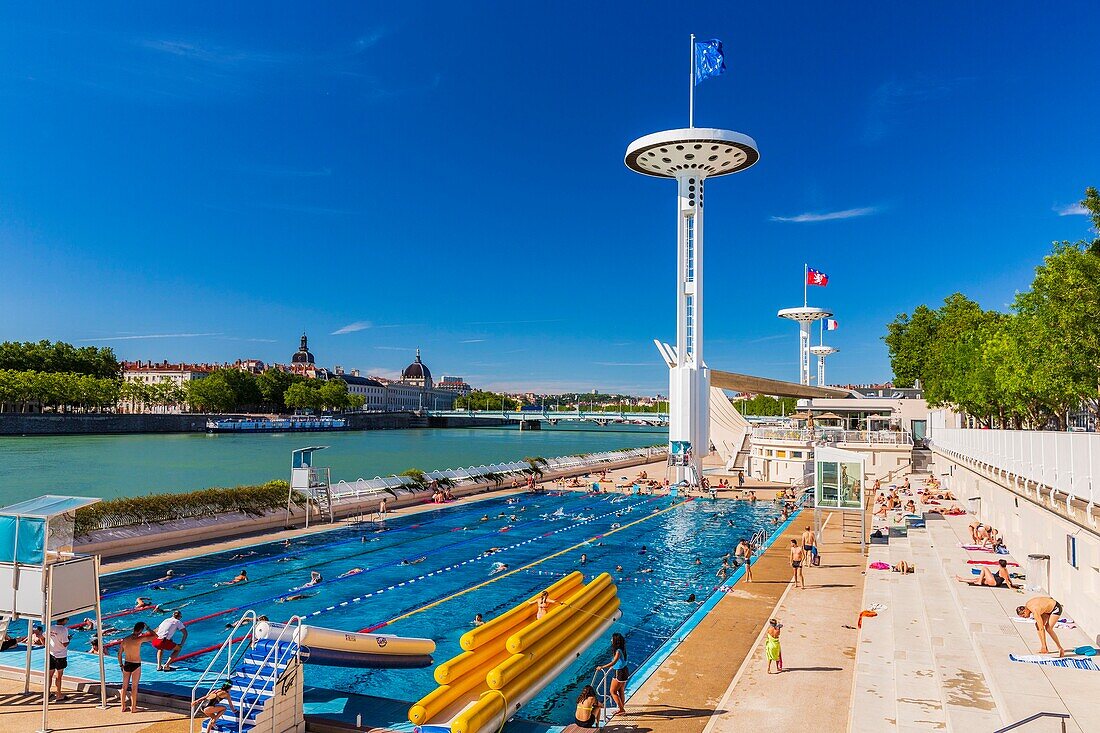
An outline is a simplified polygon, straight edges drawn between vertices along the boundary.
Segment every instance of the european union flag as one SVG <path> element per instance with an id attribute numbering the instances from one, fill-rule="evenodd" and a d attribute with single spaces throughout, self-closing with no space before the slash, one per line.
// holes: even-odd
<path id="1" fill-rule="evenodd" d="M 703 41 L 696 41 L 695 46 L 694 62 L 695 66 L 695 85 L 704 80 L 724 73 L 725 67 L 722 43 L 717 39 Z"/>

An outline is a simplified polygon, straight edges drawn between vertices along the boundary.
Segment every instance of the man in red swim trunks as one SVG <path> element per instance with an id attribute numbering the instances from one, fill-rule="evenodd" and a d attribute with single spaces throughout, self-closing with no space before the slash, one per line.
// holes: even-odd
<path id="1" fill-rule="evenodd" d="M 188 634 L 186 627 L 181 619 L 183 614 L 177 609 L 171 616 L 160 623 L 155 632 L 155 637 L 150 643 L 157 651 L 157 671 L 175 671 L 170 665 L 179 655 L 183 645 L 186 641 Z M 162 664 L 162 656 L 164 652 L 169 652 L 169 658 L 167 663 Z M 182 633 L 180 642 L 175 642 L 173 638 L 176 633 Z"/>

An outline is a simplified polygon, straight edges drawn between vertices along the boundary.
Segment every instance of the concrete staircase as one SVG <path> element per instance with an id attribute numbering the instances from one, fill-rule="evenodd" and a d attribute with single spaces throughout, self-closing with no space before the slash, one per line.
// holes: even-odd
<path id="1" fill-rule="evenodd" d="M 966 516 L 926 519 L 927 529 L 908 528 L 906 536 L 891 537 L 887 545 L 871 545 L 867 561 L 893 564 L 904 560 L 917 566 L 913 575 L 867 569 L 863 609 L 882 603 L 877 617 L 865 619 L 859 637 L 849 730 L 853 733 L 877 733 L 881 731 L 954 731 L 960 733 L 987 733 L 1039 711 L 1068 712 L 1075 716 L 1067 725 L 1067 731 L 1097 730 L 1080 722 L 1100 713 L 1100 681 L 1087 673 L 1011 662 L 1008 653 L 1028 653 L 1034 626 L 1012 622 L 1013 610 L 1029 596 L 1012 590 L 971 587 L 956 581 L 954 575 L 970 576 L 968 559 L 998 559 L 997 554 L 968 552 L 960 546 L 968 536 Z M 1067 649 L 1085 643 L 1080 632 L 1059 632 Z M 1059 722 L 1047 720 L 1024 730 L 1043 731 Z M 1071 690 L 1081 705 L 1075 709 L 1069 699 Z"/>

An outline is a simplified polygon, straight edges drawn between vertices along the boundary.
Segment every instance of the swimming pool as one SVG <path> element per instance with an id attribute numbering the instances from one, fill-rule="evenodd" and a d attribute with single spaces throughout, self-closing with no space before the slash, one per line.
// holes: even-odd
<path id="1" fill-rule="evenodd" d="M 190 631 L 185 653 L 222 643 L 229 624 L 246 608 L 280 621 L 296 613 L 313 625 L 353 631 L 377 628 L 382 632 L 435 639 L 437 664 L 459 653 L 458 638 L 471 627 L 475 612 L 491 619 L 571 570 L 580 569 L 589 577 L 609 571 L 618 584 L 624 618 L 614 628 L 626 635 L 631 667 L 637 667 L 666 641 L 719 585 L 716 569 L 737 540 L 771 524 L 778 512 L 773 505 L 722 500 L 612 495 L 565 494 L 502 497 L 390 519 L 384 532 L 369 525 L 349 526 L 294 539 L 289 546 L 276 542 L 107 575 L 103 580 L 105 622 L 126 630 L 139 620 L 155 626 L 165 615 L 149 612 L 128 613 L 138 595 L 149 597 L 166 609 L 181 609 Z M 367 670 L 307 665 L 306 681 L 310 686 L 413 701 L 435 688 L 431 668 L 411 670 Z M 590 681 L 593 667 L 608 656 L 605 644 L 597 644 L 526 707 L 521 715 L 548 723 L 569 723 L 577 687 Z M 208 655 L 183 660 L 179 666 L 201 669 L 210 661 Z M 250 581 L 234 586 L 215 585 L 233 578 L 243 568 Z M 300 590 L 314 569 L 325 579 L 316 587 Z M 496 563 L 508 564 L 506 571 L 490 574 Z M 176 577 L 159 582 L 170 568 Z M 338 577 L 357 568 L 360 573 Z"/>

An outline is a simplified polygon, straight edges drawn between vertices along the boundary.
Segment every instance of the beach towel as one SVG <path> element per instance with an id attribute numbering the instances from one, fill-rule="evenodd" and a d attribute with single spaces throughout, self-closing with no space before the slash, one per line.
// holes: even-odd
<path id="1" fill-rule="evenodd" d="M 879 561 L 870 563 L 869 568 L 879 570 L 890 570 L 891 566 L 887 563 Z"/>
<path id="2" fill-rule="evenodd" d="M 863 619 L 867 617 L 875 617 L 878 615 L 876 611 L 865 610 L 860 613 L 857 623 L 857 628 L 861 628 Z"/>
<path id="3" fill-rule="evenodd" d="M 1018 655 L 1010 654 L 1009 659 L 1015 662 L 1023 662 L 1043 665 L 1086 670 L 1093 671 L 1100 671 L 1100 666 L 1093 658 L 1087 657 L 1064 657 L 1060 658 L 1043 655 Z"/>
<path id="4" fill-rule="evenodd" d="M 968 560 L 967 563 L 969 564 L 992 565 L 998 565 L 1000 561 L 990 560 Z M 1006 565 L 1013 567 L 1019 567 L 1018 563 L 1010 561 L 1006 561 Z"/>

